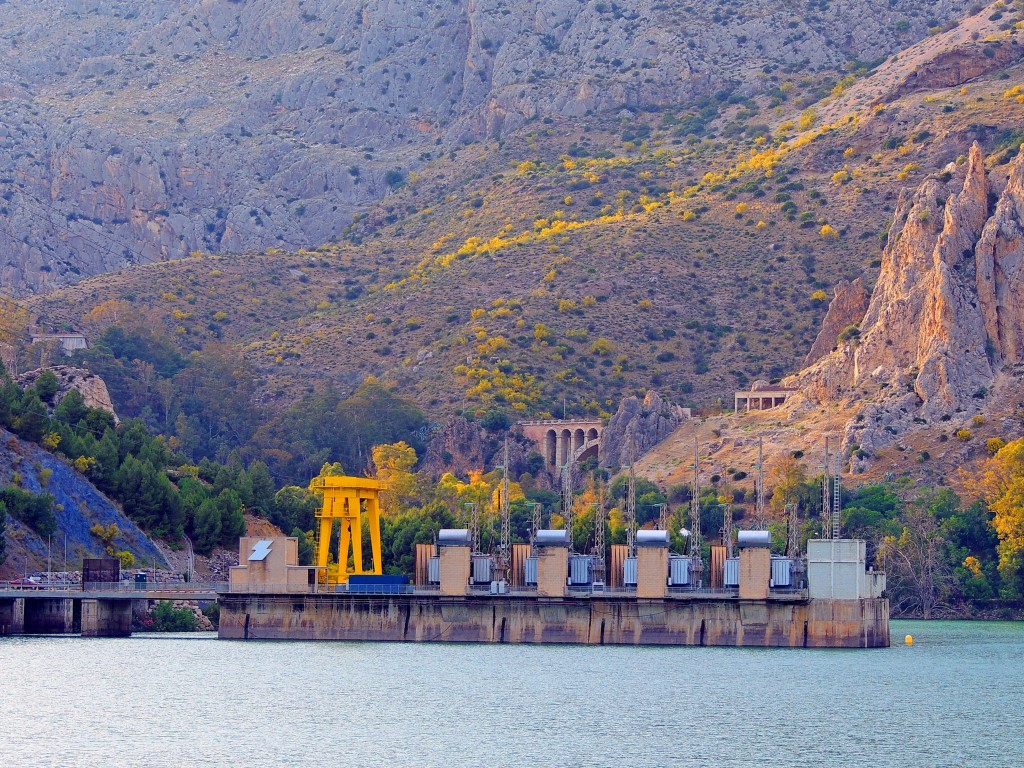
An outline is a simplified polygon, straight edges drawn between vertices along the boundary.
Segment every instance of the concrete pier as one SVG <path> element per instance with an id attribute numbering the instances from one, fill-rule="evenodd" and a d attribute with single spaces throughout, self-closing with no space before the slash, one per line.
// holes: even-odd
<path id="1" fill-rule="evenodd" d="M 726 596 L 695 596 L 649 600 L 614 595 L 556 599 L 523 596 L 443 598 L 439 596 L 377 596 L 342 594 L 279 595 L 261 594 L 222 595 L 219 636 L 228 639 L 356 640 L 369 641 L 620 644 L 837 648 L 872 648 L 889 646 L 889 607 L 886 598 L 847 600 L 810 600 L 801 596 L 785 596 L 750 602 Z"/>
<path id="2" fill-rule="evenodd" d="M 132 623 L 132 601 L 123 599 L 82 599 L 81 604 L 81 636 L 86 637 L 127 637 L 131 635 Z"/>
<path id="3" fill-rule="evenodd" d="M 0 598 L 0 636 L 9 635 L 24 634 L 24 624 L 25 602 L 24 598 Z"/>

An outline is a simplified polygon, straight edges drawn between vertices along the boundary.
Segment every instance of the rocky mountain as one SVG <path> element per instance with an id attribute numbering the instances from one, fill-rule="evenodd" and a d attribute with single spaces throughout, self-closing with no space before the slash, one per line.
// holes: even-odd
<path id="1" fill-rule="evenodd" d="M 899 201 L 872 299 L 856 328 L 839 336 L 838 348 L 786 383 L 800 387 L 813 401 L 869 400 L 857 422 L 848 427 L 846 441 L 873 451 L 894 443 L 902 431 L 958 413 L 978 411 L 1000 375 L 1014 375 L 1024 352 L 1024 309 L 1017 298 L 1024 256 L 1024 152 L 1017 155 L 1006 178 L 990 178 L 980 146 L 973 145 L 962 171 L 953 165 Z"/>
<path id="2" fill-rule="evenodd" d="M 782 407 L 683 426 L 645 462 L 647 471 L 668 478 L 682 478 L 673 457 L 696 435 L 712 455 L 711 473 L 751 462 L 752 432 L 764 436 L 770 455 L 822 455 L 824 435 L 833 435 L 832 451 L 841 450 L 843 471 L 865 478 L 911 473 L 940 484 L 959 483 L 957 472 L 985 456 L 987 439 L 1011 440 L 1024 431 L 1020 408 L 1023 401 L 1024 310 L 1018 298 L 1024 255 L 1024 148 L 1008 164 L 989 167 L 980 146 L 975 143 L 961 163 L 951 164 L 899 199 L 870 302 L 862 286 L 852 283 L 839 285 L 805 369 L 780 383 L 797 391 Z"/>
<path id="3" fill-rule="evenodd" d="M 178 258 L 197 250 L 220 253 L 250 250 L 315 248 L 344 234 L 356 214 L 364 214 L 438 157 L 468 146 L 492 148 L 526 125 L 640 114 L 685 106 L 724 91 L 739 101 L 777 90 L 788 82 L 806 87 L 896 53 L 965 12 L 966 0 L 821 3 L 748 1 L 737 4 L 552 0 L 540 4 L 513 0 L 459 0 L 452 2 L 384 0 L 43 0 L 0 4 L 0 233 L 3 244 L 0 287 L 17 295 L 46 290 L 123 267 Z M 951 85 L 985 69 L 991 59 L 952 54 L 944 60 L 929 56 L 929 78 Z M 990 61 L 1007 66 L 1013 49 L 997 48 Z"/>
<path id="4" fill-rule="evenodd" d="M 1019 13 L 994 4 L 946 25 L 931 25 L 928 35 L 878 65 L 852 61 L 840 71 L 767 63 L 749 75 L 762 91 L 736 76 L 727 86 L 695 101 L 545 116 L 522 124 L 506 121 L 500 137 L 434 145 L 430 157 L 356 221 L 347 218 L 338 240 L 315 248 L 215 255 L 207 253 L 128 268 L 26 299 L 44 326 L 98 335 L 113 323 L 153 330 L 184 354 L 227 344 L 244 357 L 258 402 L 286 404 L 324 383 L 349 391 L 371 375 L 393 384 L 440 422 L 459 412 L 477 420 L 496 410 L 511 419 L 562 414 L 610 419 L 621 400 L 654 389 L 683 404 L 714 409 L 757 380 L 775 381 L 834 350 L 839 336 L 868 310 L 864 286 L 873 285 L 882 267 L 881 251 L 902 211 L 899 195 L 933 178 L 940 186 L 962 182 L 973 142 L 983 150 L 993 192 L 1001 190 L 1007 164 L 1024 138 Z M 841 299 L 824 319 L 828 292 L 839 284 Z M 527 83 L 538 100 L 558 84 Z M 929 228 L 944 215 L 936 199 Z M 672 10 L 650 6 L 657 19 Z M 722 10 L 723 24 L 741 23 Z"/>
<path id="5" fill-rule="evenodd" d="M 657 391 L 647 391 L 643 399 L 631 396 L 624 399 L 600 436 L 599 454 L 601 467 L 614 468 L 629 465 L 632 460 L 638 460 L 654 446 L 669 436 L 682 421 L 690 417 L 689 411 L 664 399 Z"/>
<path id="6" fill-rule="evenodd" d="M 114 418 L 115 424 L 119 421 L 105 382 L 102 378 L 85 369 L 62 365 L 58 365 L 26 372 L 17 377 L 17 382 L 22 388 L 32 386 L 44 371 L 52 372 L 57 378 L 58 386 L 51 402 L 57 405 L 70 390 L 75 389 L 82 395 L 84 406 L 91 408 L 98 408 L 109 412 Z"/>

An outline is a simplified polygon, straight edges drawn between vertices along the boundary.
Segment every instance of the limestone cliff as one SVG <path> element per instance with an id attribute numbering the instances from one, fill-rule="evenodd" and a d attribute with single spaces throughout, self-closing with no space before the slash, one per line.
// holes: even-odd
<path id="1" fill-rule="evenodd" d="M 967 0 L 922 0 L 911 5 L 865 0 L 807 8 L 805 2 L 746 0 L 727 9 L 704 0 L 685 5 L 647 0 L 627 3 L 569 0 L 458 0 L 441 4 L 412 0 L 322 0 L 311 2 L 196 0 L 37 0 L 31 3 L 0 3 L 0 28 L 8 45 L 0 46 L 0 233 L 0 288 L 26 294 L 129 265 L 182 257 L 196 248 L 212 252 L 311 247 L 340 236 L 357 213 L 386 196 L 404 177 L 433 157 L 474 141 L 500 137 L 536 119 L 569 119 L 679 106 L 724 89 L 747 97 L 773 87 L 766 74 L 781 68 L 839 71 L 849 60 L 874 61 L 926 37 L 928 26 L 963 13 Z"/>
<path id="2" fill-rule="evenodd" d="M 804 361 L 804 367 L 808 367 L 835 349 L 840 335 L 847 327 L 859 325 L 867 310 L 869 296 L 860 277 L 851 282 L 843 281 L 836 286 L 833 298 L 822 322 L 822 327 Z"/>
<path id="3" fill-rule="evenodd" d="M 871 450 L 896 442 L 898 435 L 915 426 L 978 409 L 999 375 L 1011 371 L 1024 355 L 1024 306 L 1016 298 L 1024 251 L 1024 151 L 1014 159 L 994 210 L 990 210 L 990 193 L 1002 179 L 994 172 L 988 175 L 980 146 L 974 144 L 961 172 L 950 166 L 942 177 L 927 180 L 914 194 L 901 196 L 883 256 L 878 279 L 858 333 L 849 334 L 829 353 L 783 384 L 800 387 L 811 401 L 865 403 L 858 418 L 847 426 L 846 441 Z"/>
<path id="4" fill-rule="evenodd" d="M 81 394 L 87 407 L 105 410 L 114 417 L 115 423 L 119 421 L 105 382 L 102 378 L 83 368 L 62 365 L 38 369 L 26 372 L 18 377 L 18 384 L 23 387 L 32 386 L 43 371 L 51 371 L 58 379 L 58 388 L 51 405 L 57 405 L 70 390 L 75 389 Z"/>
<path id="5" fill-rule="evenodd" d="M 453 416 L 437 428 L 429 441 L 422 462 L 422 468 L 435 480 L 447 471 L 464 477 L 471 471 L 478 471 L 487 466 L 487 462 L 495 447 L 495 442 L 482 427 L 463 418 Z"/>
<path id="6" fill-rule="evenodd" d="M 673 404 L 652 390 L 648 392 L 642 401 L 634 396 L 625 398 L 601 434 L 599 446 L 600 465 L 605 468 L 615 468 L 629 464 L 630 449 L 632 445 L 634 459 L 638 459 L 654 446 L 670 435 L 689 414 L 689 410 Z"/>

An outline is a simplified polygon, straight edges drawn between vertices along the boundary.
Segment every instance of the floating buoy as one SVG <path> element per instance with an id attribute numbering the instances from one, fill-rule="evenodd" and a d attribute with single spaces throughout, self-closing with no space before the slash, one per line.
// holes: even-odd
<path id="1" fill-rule="evenodd" d="M 905 636 L 905 644 L 909 646 L 914 644 L 913 643 L 913 637 L 909 634 Z"/>

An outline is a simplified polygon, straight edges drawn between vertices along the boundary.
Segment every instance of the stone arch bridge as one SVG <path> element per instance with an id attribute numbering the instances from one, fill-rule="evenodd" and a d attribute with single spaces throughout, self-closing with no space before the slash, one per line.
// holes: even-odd
<path id="1" fill-rule="evenodd" d="M 555 470 L 569 463 L 578 463 L 588 458 L 598 456 L 599 438 L 604 426 L 599 419 L 552 420 L 527 421 L 519 423 L 524 435 L 536 444 L 548 469 Z"/>

